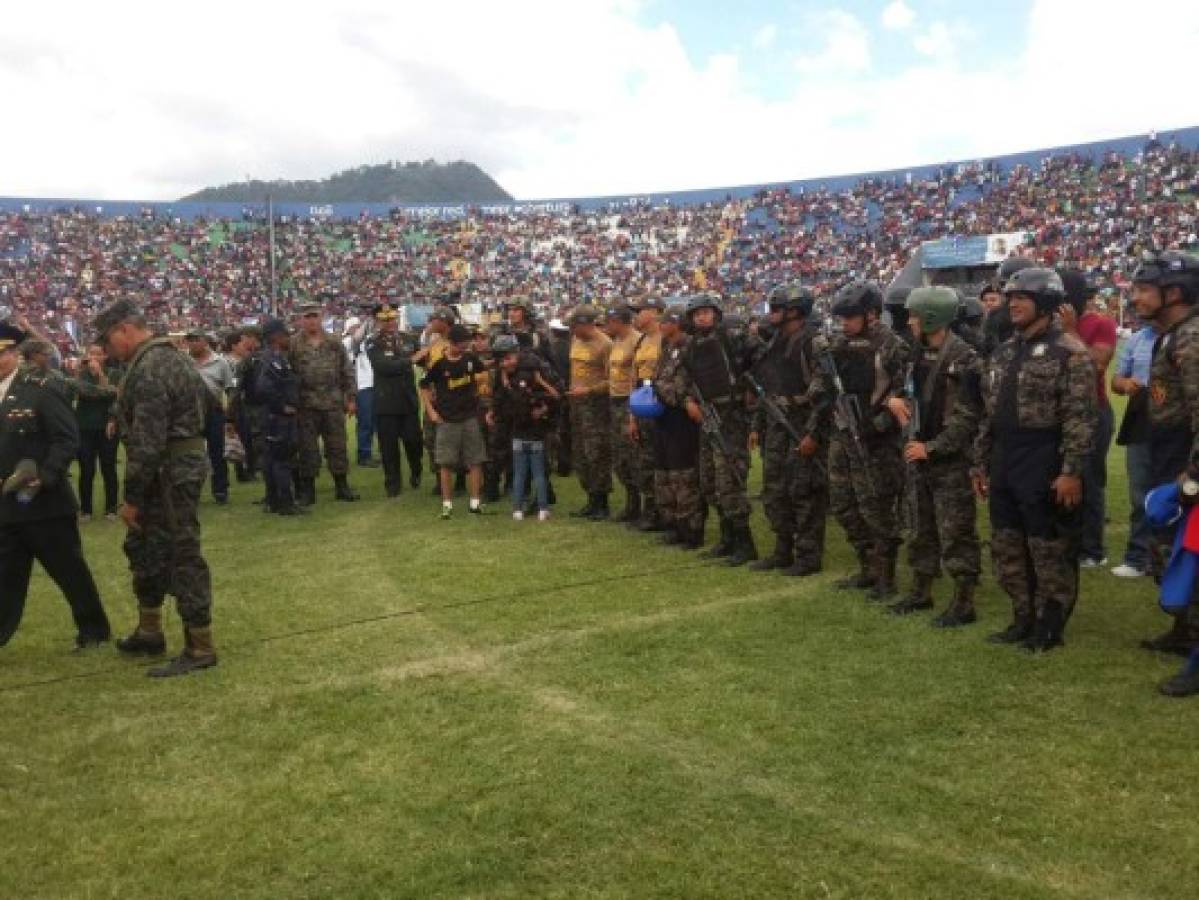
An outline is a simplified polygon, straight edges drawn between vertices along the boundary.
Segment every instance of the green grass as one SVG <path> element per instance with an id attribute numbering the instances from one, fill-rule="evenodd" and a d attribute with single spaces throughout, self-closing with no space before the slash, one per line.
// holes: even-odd
<path id="1" fill-rule="evenodd" d="M 433 897 L 437 896 L 1192 897 L 1199 867 L 1193 790 L 1199 703 L 1160 698 L 1154 687 L 1178 662 L 1137 650 L 1136 640 L 1163 627 L 1151 586 L 1091 571 L 1064 650 L 1039 658 L 984 643 L 985 634 L 1007 623 L 1008 606 L 988 580 L 979 625 L 948 634 L 929 629 L 926 616 L 897 620 L 829 586 L 849 558 L 835 523 L 826 575 L 801 581 L 713 567 L 610 524 L 512 522 L 506 515 L 437 522 L 437 504 L 424 489 L 385 502 L 378 470 L 356 470 L 354 480 L 367 498 L 355 506 L 333 503 L 326 475 L 315 514 L 301 521 L 266 517 L 249 504 L 258 488 L 237 488 L 229 508 L 204 505 L 205 543 L 215 578 L 218 669 L 160 684 L 111 651 L 72 656 L 65 604 L 39 574 L 22 629 L 0 658 L 0 897 Z M 127 630 L 134 616 L 117 525 L 97 521 L 84 527 L 86 547 L 115 625 Z M 1117 558 L 1126 532 L 1124 479 L 1118 450 L 1111 462 L 1109 554 Z M 564 486 L 562 511 L 578 504 L 577 488 Z M 754 531 L 768 542 L 759 509 Z"/>

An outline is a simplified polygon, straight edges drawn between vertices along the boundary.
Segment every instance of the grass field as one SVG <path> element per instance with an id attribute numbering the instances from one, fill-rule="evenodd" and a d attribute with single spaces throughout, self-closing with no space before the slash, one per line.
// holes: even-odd
<path id="1" fill-rule="evenodd" d="M 379 470 L 357 470 L 364 503 L 335 504 L 325 475 L 316 512 L 302 521 L 266 517 L 250 504 L 258 486 L 237 488 L 229 508 L 204 505 L 205 542 L 215 580 L 219 668 L 190 678 L 158 683 L 110 650 L 73 656 L 66 606 L 39 574 L 23 628 L 0 659 L 0 897 L 524 897 L 528 896 L 1049 897 L 1194 897 L 1199 868 L 1194 786 L 1199 703 L 1162 698 L 1154 688 L 1179 662 L 1140 651 L 1135 641 L 1164 627 L 1151 586 L 1089 571 L 1064 650 L 1036 658 L 983 641 L 1008 621 L 1008 607 L 989 580 L 981 594 L 981 623 L 949 634 L 929 629 L 926 616 L 897 620 L 829 585 L 849 559 L 835 524 L 825 576 L 796 580 L 709 565 L 616 526 L 572 521 L 514 523 L 506 514 L 441 522 L 426 489 L 383 501 Z M 124 632 L 134 620 L 117 525 L 97 521 L 84 527 L 86 546 L 115 625 Z M 1116 450 L 1111 467 L 1109 553 L 1116 562 L 1126 532 L 1123 466 Z M 563 512 L 578 505 L 577 487 L 561 489 Z M 759 508 L 754 531 L 768 543 Z"/>

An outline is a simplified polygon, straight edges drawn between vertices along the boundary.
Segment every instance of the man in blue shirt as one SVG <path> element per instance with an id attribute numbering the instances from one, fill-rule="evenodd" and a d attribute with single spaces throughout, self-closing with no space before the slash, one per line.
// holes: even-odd
<path id="1" fill-rule="evenodd" d="M 1137 577 L 1149 574 L 1151 535 L 1152 530 L 1145 518 L 1144 505 L 1145 494 L 1155 486 L 1151 482 L 1148 407 L 1148 388 L 1154 344 L 1158 335 L 1151 325 L 1141 325 L 1138 330 L 1126 338 L 1118 354 L 1111 384 L 1113 393 L 1128 396 L 1128 401 L 1116 442 L 1124 446 L 1129 498 L 1131 507 L 1129 536 L 1122 563 L 1111 570 L 1118 577 Z"/>

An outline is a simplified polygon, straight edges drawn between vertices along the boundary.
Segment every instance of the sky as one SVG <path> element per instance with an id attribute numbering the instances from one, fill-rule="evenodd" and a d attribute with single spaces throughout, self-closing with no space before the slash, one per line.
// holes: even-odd
<path id="1" fill-rule="evenodd" d="M 616 195 L 799 179 L 972 158 L 1199 124 L 1195 61 L 1199 48 L 1199 3 L 1194 0 L 877 0 L 725 0 L 460 0 L 456 2 L 208 0 L 198 3 L 45 1 L 7 5 L 0 35 L 0 95 L 6 112 L 0 151 L 0 195 L 160 200 L 243 178 L 319 178 L 346 167 L 395 160 L 475 161 L 518 199 Z"/>

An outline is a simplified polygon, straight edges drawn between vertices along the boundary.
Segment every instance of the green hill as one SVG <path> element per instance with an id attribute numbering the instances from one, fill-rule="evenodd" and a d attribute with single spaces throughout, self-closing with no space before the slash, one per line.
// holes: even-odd
<path id="1" fill-rule="evenodd" d="M 278 202 L 330 203 L 343 202 L 416 203 L 478 203 L 509 202 L 514 198 L 474 163 L 460 161 L 442 164 L 427 159 L 423 162 L 393 162 L 348 169 L 321 180 L 253 180 L 205 188 L 179 199 L 186 201 L 237 202 L 261 201 L 268 193 Z"/>

